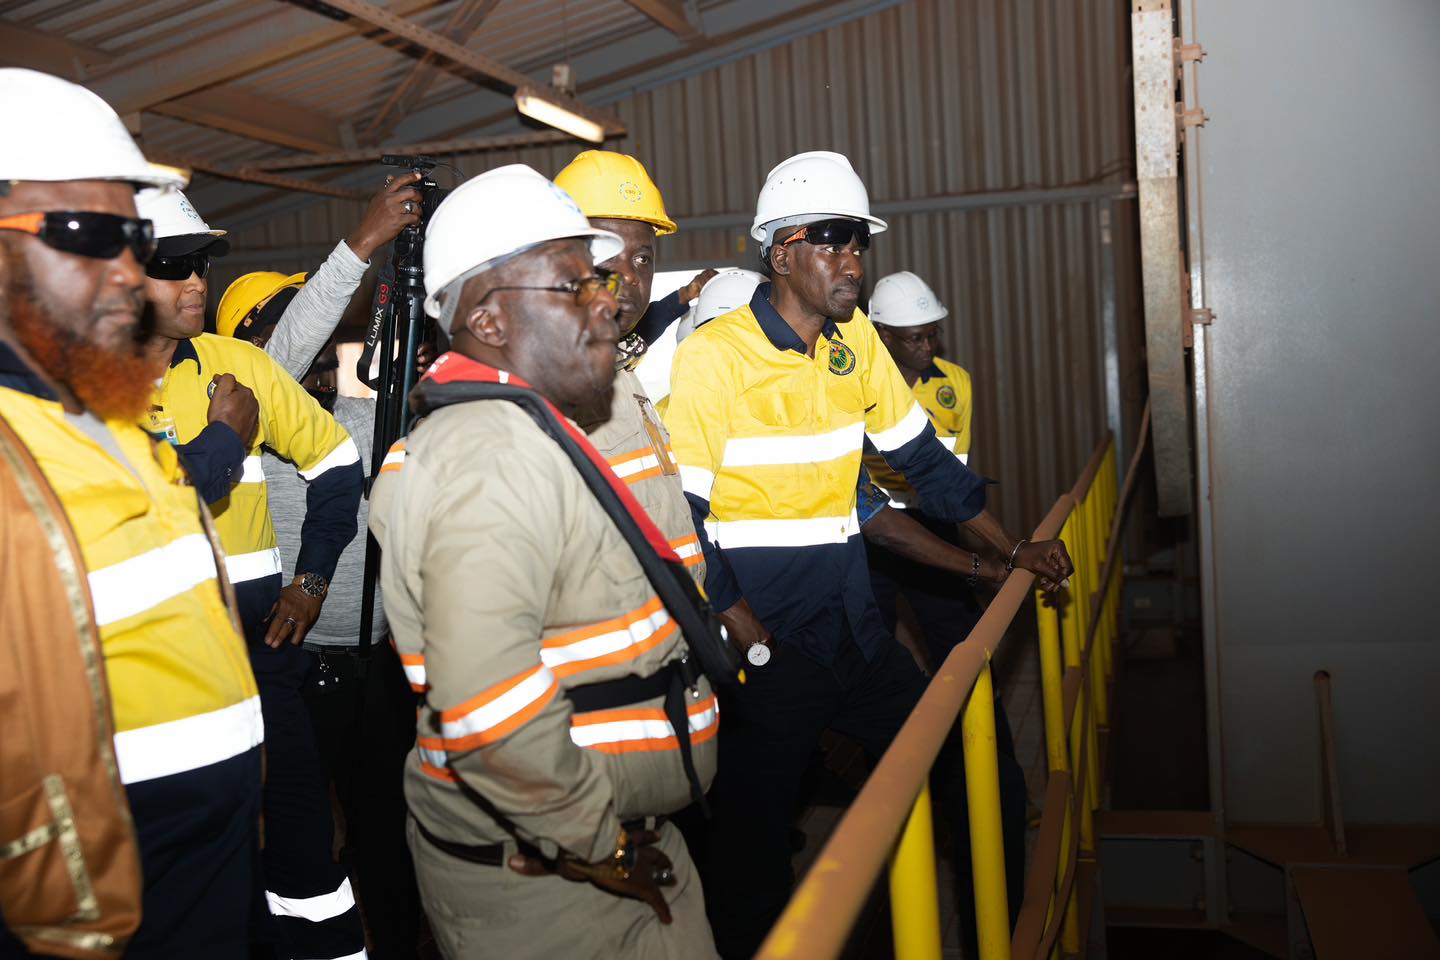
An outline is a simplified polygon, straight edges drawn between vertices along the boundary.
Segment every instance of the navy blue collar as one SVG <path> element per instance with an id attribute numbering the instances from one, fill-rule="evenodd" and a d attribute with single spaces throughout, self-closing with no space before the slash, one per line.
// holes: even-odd
<path id="1" fill-rule="evenodd" d="M 933 377 L 944 378 L 944 374 L 932 360 L 928 368 L 921 373 L 920 378 L 921 382 L 927 381 Z"/>
<path id="2" fill-rule="evenodd" d="M 11 389 L 53 402 L 59 402 L 60 398 L 19 356 L 8 344 L 0 341 L 0 386 Z"/>
<path id="3" fill-rule="evenodd" d="M 178 341 L 169 364 L 169 368 L 173 369 L 185 360 L 193 360 L 197 367 L 197 372 L 200 367 L 200 361 L 196 350 L 191 340 L 186 339 Z"/>
<path id="4" fill-rule="evenodd" d="M 768 281 L 760 284 L 756 289 L 750 302 L 751 309 L 762 331 L 777 350 L 792 350 L 802 354 L 808 354 L 808 349 L 805 343 L 776 310 L 768 299 L 772 284 Z M 832 320 L 827 319 L 821 333 L 828 339 L 842 338 L 838 325 Z"/>

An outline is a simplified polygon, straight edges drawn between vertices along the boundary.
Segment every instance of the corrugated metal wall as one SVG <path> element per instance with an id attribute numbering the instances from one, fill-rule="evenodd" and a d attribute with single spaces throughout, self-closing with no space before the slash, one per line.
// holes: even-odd
<path id="1" fill-rule="evenodd" d="M 1002 483 L 993 501 L 1011 527 L 1030 527 L 1072 478 L 1105 428 L 1101 208 L 1112 209 L 1115 307 L 1119 318 L 1121 369 L 1140 363 L 1133 203 L 1125 200 L 966 207 L 965 195 L 1123 181 L 1131 177 L 1133 145 L 1129 118 L 1128 23 L 1124 5 L 1023 0 L 915 0 L 614 103 L 631 136 L 619 146 L 647 163 L 683 229 L 659 250 L 664 265 L 748 264 L 755 254 L 746 237 L 753 203 L 767 169 L 802 149 L 832 149 L 849 155 L 878 204 L 926 200 L 919 211 L 890 215 L 891 230 L 875 242 L 868 283 L 896 269 L 911 269 L 929 280 L 952 311 L 944 325 L 947 355 L 971 370 L 976 383 L 975 465 Z M 239 272 L 264 267 L 287 270 L 313 266 L 361 215 L 358 204 L 329 200 L 239 233 L 235 261 L 217 270 L 217 287 Z M 466 175 L 518 160 L 552 175 L 577 151 L 568 147 L 449 157 Z M 1143 385 L 1127 375 L 1122 384 L 1129 408 Z"/>

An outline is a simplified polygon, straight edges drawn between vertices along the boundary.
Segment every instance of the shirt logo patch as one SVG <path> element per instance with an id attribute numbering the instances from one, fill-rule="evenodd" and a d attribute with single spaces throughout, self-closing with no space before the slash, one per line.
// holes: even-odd
<path id="1" fill-rule="evenodd" d="M 946 384 L 941 386 L 936 393 L 936 399 L 939 404 L 947 409 L 952 409 L 956 406 L 957 399 L 955 391 L 950 385 Z"/>
<path id="2" fill-rule="evenodd" d="M 838 341 L 830 342 L 829 367 L 831 373 L 842 376 L 850 374 L 856 367 L 856 356 L 848 346 Z"/>

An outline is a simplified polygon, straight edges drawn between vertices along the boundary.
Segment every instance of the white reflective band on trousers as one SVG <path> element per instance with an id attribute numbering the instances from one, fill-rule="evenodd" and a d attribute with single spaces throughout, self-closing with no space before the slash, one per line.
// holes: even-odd
<path id="1" fill-rule="evenodd" d="M 185 593 L 200 583 L 216 577 L 216 569 L 210 541 L 202 534 L 197 533 L 183 536 L 167 544 L 121 562 L 89 572 L 88 579 L 97 625 L 103 627 L 145 611 L 167 600 Z"/>
<path id="2" fill-rule="evenodd" d="M 265 479 L 262 464 L 262 458 L 257 455 L 246 456 L 243 462 L 243 472 L 238 482 L 245 483 L 263 483 Z"/>
<path id="3" fill-rule="evenodd" d="M 264 729 L 259 698 L 256 696 L 222 709 L 166 722 L 119 732 L 113 738 L 117 764 L 122 782 L 129 785 L 202 768 L 232 758 L 257 746 L 263 741 Z"/>
<path id="4" fill-rule="evenodd" d="M 348 876 L 335 891 L 307 898 L 297 898 L 285 897 L 267 890 L 266 896 L 271 915 L 293 917 L 313 922 L 320 922 L 340 916 L 352 909 L 356 903 Z"/>
<path id="5" fill-rule="evenodd" d="M 282 564 L 278 546 L 246 554 L 230 555 L 225 558 L 226 571 L 233 585 L 282 573 Z"/>
<path id="6" fill-rule="evenodd" d="M 722 459 L 722 467 L 727 468 L 796 464 L 822 463 L 855 453 L 861 448 L 864 432 L 864 422 L 857 422 L 823 434 L 741 438 L 732 438 L 727 441 Z"/>
<path id="7" fill-rule="evenodd" d="M 870 441 L 882 452 L 891 451 L 897 449 L 921 434 L 930 421 L 918 402 L 912 402 L 910 409 L 900 422 L 889 429 L 869 434 Z"/>
<path id="8" fill-rule="evenodd" d="M 843 543 L 861 531 L 858 518 L 853 508 L 847 517 L 826 517 L 791 519 L 759 519 L 728 521 L 706 521 L 706 530 L 711 542 L 723 549 L 754 547 L 797 547 Z"/>
<path id="9" fill-rule="evenodd" d="M 338 467 L 359 463 L 359 453 L 353 439 L 348 438 L 337 446 L 318 463 L 309 469 L 299 471 L 300 475 L 307 481 L 313 481 L 329 470 Z"/>

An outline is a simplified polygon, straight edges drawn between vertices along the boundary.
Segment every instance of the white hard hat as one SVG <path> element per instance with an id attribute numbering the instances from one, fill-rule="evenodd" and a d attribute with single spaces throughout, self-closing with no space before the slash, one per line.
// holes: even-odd
<path id="1" fill-rule="evenodd" d="M 879 233 L 887 229 L 886 222 L 871 215 L 867 190 L 846 157 L 830 151 L 812 151 L 793 156 L 777 165 L 770 171 L 758 197 L 756 214 L 750 235 L 766 247 L 775 231 L 782 228 L 834 217 L 862 220 L 870 224 L 871 233 Z"/>
<path id="2" fill-rule="evenodd" d="M 158 242 L 157 253 L 162 256 L 177 256 L 204 248 L 214 256 L 223 256 L 229 252 L 229 241 L 218 239 L 226 236 L 226 231 L 211 228 L 198 213 L 183 192 L 176 187 L 150 187 L 140 191 L 135 198 L 139 217 L 153 221 L 155 236 Z"/>
<path id="3" fill-rule="evenodd" d="M 757 286 L 766 280 L 761 274 L 748 270 L 736 268 L 727 268 L 717 272 L 702 288 L 694 306 L 682 319 L 677 329 L 677 341 L 682 340 L 700 326 L 714 319 L 749 303 Z"/>
<path id="4" fill-rule="evenodd" d="M 513 164 L 493 169 L 472 178 L 448 195 L 432 215 L 425 234 L 424 263 L 426 293 L 425 310 L 432 317 L 441 318 L 439 292 L 496 264 L 499 260 L 548 241 L 567 238 L 587 239 L 593 261 L 599 264 L 621 253 L 624 245 L 619 235 L 592 227 L 572 197 L 526 164 Z"/>
<path id="5" fill-rule="evenodd" d="M 876 284 L 869 303 L 868 315 L 873 323 L 894 327 L 915 327 L 938 321 L 948 315 L 948 310 L 925 281 L 911 271 L 901 271 L 882 278 Z"/>
<path id="6" fill-rule="evenodd" d="M 84 87 L 45 73 L 21 68 L 0 68 L 0 128 L 7 132 L 0 139 L 0 181 L 43 181 L 118 180 L 143 185 L 177 184 L 183 181 L 174 173 L 150 167 L 116 112 L 101 98 Z"/>

